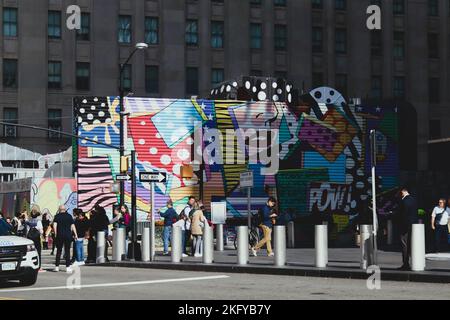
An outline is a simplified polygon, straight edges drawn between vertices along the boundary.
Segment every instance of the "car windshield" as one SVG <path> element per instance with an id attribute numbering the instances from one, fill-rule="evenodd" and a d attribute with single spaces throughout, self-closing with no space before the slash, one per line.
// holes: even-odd
<path id="1" fill-rule="evenodd" d="M 7 236 L 11 235 L 11 230 L 12 228 L 4 219 L 0 218 L 0 236 Z"/>

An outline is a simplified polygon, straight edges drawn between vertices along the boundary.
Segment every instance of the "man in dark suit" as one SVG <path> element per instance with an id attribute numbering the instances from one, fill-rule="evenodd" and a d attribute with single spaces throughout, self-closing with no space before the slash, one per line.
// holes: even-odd
<path id="1" fill-rule="evenodd" d="M 400 239 L 402 251 L 403 265 L 398 270 L 410 270 L 409 260 L 411 252 L 411 241 L 412 225 L 418 223 L 418 209 L 416 200 L 409 193 L 408 188 L 401 188 L 401 200 L 399 208 L 399 214 L 398 219 L 400 235 Z"/>

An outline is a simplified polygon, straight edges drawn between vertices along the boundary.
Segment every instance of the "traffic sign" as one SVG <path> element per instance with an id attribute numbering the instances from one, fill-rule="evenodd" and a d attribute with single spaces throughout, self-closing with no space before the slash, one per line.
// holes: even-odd
<path id="1" fill-rule="evenodd" d="M 240 174 L 240 187 L 243 188 L 252 188 L 253 186 L 253 172 L 251 171 L 247 171 L 249 172 L 244 172 Z"/>
<path id="2" fill-rule="evenodd" d="M 116 175 L 116 180 L 119 181 L 128 181 L 132 178 L 128 175 L 126 174 L 122 174 L 120 175 Z"/>
<path id="3" fill-rule="evenodd" d="M 155 183 L 166 183 L 167 181 L 167 173 L 155 172 L 141 172 L 140 175 L 140 182 Z"/>

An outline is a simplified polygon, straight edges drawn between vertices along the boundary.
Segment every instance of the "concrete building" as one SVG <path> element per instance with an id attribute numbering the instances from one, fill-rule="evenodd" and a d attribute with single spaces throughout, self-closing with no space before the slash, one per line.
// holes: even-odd
<path id="1" fill-rule="evenodd" d="M 428 140 L 450 137 L 450 91 L 448 87 L 450 46 L 449 33 L 450 13 L 447 0 L 433 0 L 228 0 L 1 0 L 0 31 L 0 118 L 71 132 L 72 98 L 78 95 L 118 95 L 119 64 L 124 62 L 137 42 L 146 41 L 150 47 L 144 52 L 138 52 L 125 70 L 124 83 L 135 96 L 170 97 L 208 96 L 212 86 L 224 80 L 248 74 L 285 77 L 298 87 L 308 90 L 314 86 L 327 85 L 340 89 L 345 96 L 410 102 L 417 110 L 418 170 L 428 169 Z M 1 140 L 44 154 L 65 150 L 70 144 L 70 140 L 42 132 L 4 127 Z M 380 4 L 382 9 L 382 31 L 371 31 L 366 28 L 367 8 L 371 4 Z M 68 30 L 66 9 L 73 4 L 79 5 L 83 13 L 81 31 Z"/>

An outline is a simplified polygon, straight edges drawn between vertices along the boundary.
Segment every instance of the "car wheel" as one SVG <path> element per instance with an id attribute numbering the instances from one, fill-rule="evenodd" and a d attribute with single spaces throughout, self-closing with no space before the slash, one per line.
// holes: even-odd
<path id="1" fill-rule="evenodd" d="M 21 286 L 31 286 L 35 284 L 37 280 L 38 273 L 37 271 L 33 271 L 28 274 L 20 279 L 19 281 Z"/>

